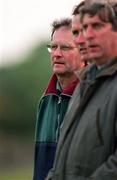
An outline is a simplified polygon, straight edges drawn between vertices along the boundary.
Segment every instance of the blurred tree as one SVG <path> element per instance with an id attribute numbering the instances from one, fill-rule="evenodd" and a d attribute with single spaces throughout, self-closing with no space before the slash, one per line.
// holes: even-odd
<path id="1" fill-rule="evenodd" d="M 23 138 L 29 137 L 27 138 L 29 138 L 33 136 L 34 139 L 34 131 L 36 115 L 36 110 L 38 101 L 45 87 L 51 72 L 49 56 L 47 51 L 46 50 L 46 42 L 45 42 L 40 45 L 31 51 L 30 51 L 29 55 L 25 58 L 22 64 L 20 64 L 10 67 L 0 69 L 0 123 L 0 132 L 3 134 L 19 136 Z"/>

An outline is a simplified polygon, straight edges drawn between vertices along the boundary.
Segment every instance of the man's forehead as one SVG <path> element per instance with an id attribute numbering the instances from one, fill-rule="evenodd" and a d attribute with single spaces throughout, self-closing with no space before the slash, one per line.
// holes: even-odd
<path id="1" fill-rule="evenodd" d="M 109 22 L 105 22 L 98 17 L 100 16 L 96 15 L 92 16 L 88 14 L 85 14 L 85 15 L 82 22 L 82 25 L 83 29 L 85 25 L 86 26 L 90 25 L 88 26 L 93 25 L 100 25 L 98 24 L 105 26 L 107 24 L 111 24 Z"/>
<path id="2" fill-rule="evenodd" d="M 80 15 L 78 13 L 77 15 L 73 15 L 72 18 L 72 23 L 75 22 L 79 22 L 80 24 Z"/>
<path id="3" fill-rule="evenodd" d="M 80 15 L 75 15 L 72 19 L 72 29 L 78 27 L 76 28 L 81 28 L 82 25 L 80 21 Z"/>
<path id="4" fill-rule="evenodd" d="M 87 13 L 84 15 L 84 17 L 82 23 L 85 21 L 101 21 L 101 20 L 98 15 L 99 14 L 97 14 L 93 16 Z"/>

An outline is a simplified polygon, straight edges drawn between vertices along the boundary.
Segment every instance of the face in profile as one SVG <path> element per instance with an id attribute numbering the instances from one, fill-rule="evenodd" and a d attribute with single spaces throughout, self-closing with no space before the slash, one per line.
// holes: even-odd
<path id="1" fill-rule="evenodd" d="M 89 14 L 85 14 L 84 18 L 83 19 L 83 29 L 87 44 L 89 53 L 91 58 L 97 60 L 95 61 L 99 64 L 102 64 L 106 62 L 108 59 L 112 59 L 115 55 L 116 40 L 115 40 L 117 36 L 117 32 L 113 30 L 112 25 L 111 23 L 102 21 L 98 16 L 99 15 L 91 16 Z"/>
<path id="2" fill-rule="evenodd" d="M 82 25 L 80 21 L 80 15 L 73 15 L 72 20 L 72 32 L 74 41 L 79 50 L 80 55 L 82 60 L 87 61 L 89 60 L 88 48 L 87 46 L 85 37 L 84 37 Z"/>

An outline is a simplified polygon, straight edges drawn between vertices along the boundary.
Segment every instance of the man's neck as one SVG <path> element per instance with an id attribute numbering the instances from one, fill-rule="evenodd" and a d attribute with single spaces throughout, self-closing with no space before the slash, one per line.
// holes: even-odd
<path id="1" fill-rule="evenodd" d="M 73 75 L 67 75 L 69 76 L 62 75 L 64 76 L 57 75 L 58 80 L 60 85 L 62 89 L 66 88 L 66 87 L 70 85 L 68 84 L 70 84 L 77 79 L 77 77 L 74 73 Z"/>

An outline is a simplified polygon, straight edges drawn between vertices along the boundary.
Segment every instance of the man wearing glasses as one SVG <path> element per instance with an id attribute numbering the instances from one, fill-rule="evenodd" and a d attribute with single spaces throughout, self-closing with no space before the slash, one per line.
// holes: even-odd
<path id="1" fill-rule="evenodd" d="M 60 127 L 67 109 L 69 101 L 76 86 L 79 81 L 78 77 L 76 76 L 75 71 L 81 68 L 84 63 L 81 63 L 80 58 L 79 52 L 74 42 L 72 37 L 71 26 L 71 19 L 63 19 L 59 21 L 54 21 L 52 25 L 51 44 L 47 45 L 47 48 L 50 54 L 53 74 L 43 95 L 40 100 L 38 108 L 37 116 L 36 129 L 35 155 L 34 166 L 34 173 L 33 180 L 44 180 L 48 173 L 49 169 L 53 167 L 53 162 L 60 131 Z"/>

